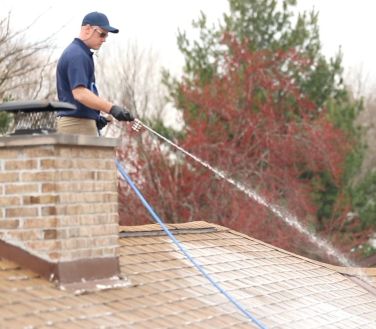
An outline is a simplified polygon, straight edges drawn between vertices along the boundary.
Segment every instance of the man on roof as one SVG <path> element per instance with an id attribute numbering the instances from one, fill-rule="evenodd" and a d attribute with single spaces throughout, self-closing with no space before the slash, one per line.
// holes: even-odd
<path id="1" fill-rule="evenodd" d="M 119 106 L 99 96 L 95 80 L 95 69 L 92 50 L 98 50 L 106 40 L 109 33 L 119 33 L 118 29 L 111 26 L 106 15 L 99 12 L 90 12 L 83 19 L 79 37 L 74 39 L 72 43 L 65 49 L 58 61 L 56 74 L 58 99 L 61 101 L 70 103 L 76 105 L 77 109 L 72 111 L 59 111 L 57 117 L 57 130 L 59 133 L 92 135 L 97 136 L 99 131 L 107 124 L 107 120 L 99 112 L 104 112 L 110 114 L 119 121 L 133 121 L 134 117 L 125 107 Z"/>

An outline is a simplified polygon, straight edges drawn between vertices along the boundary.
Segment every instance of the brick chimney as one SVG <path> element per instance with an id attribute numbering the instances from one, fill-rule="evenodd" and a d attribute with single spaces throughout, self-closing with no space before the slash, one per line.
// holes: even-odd
<path id="1" fill-rule="evenodd" d="M 86 136 L 52 134 L 48 135 L 34 135 L 8 136 L 0 138 L 0 257 L 7 258 L 35 271 L 49 279 L 61 283 L 69 283 L 115 277 L 119 274 L 118 249 L 118 207 L 116 166 L 114 162 L 114 148 L 118 140 L 114 139 Z"/>

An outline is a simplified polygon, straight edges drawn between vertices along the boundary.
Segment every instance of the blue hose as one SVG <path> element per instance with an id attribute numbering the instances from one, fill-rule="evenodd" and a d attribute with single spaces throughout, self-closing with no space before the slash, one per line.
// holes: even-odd
<path id="1" fill-rule="evenodd" d="M 224 290 L 219 284 L 215 282 L 205 270 L 194 258 L 190 256 L 188 252 L 185 248 L 175 237 L 155 212 L 146 200 L 142 194 L 125 171 L 118 160 L 116 158 L 115 160 L 117 167 L 123 178 L 127 181 L 130 186 L 134 191 L 153 218 L 161 227 L 179 249 L 185 256 L 198 270 L 214 287 L 218 290 L 239 310 L 249 319 L 254 323 L 261 329 L 266 329 L 268 328 L 259 321 L 249 312 L 233 297 Z"/>

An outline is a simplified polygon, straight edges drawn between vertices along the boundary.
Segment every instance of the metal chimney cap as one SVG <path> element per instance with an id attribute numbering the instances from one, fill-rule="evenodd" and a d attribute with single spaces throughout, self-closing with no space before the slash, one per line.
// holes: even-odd
<path id="1" fill-rule="evenodd" d="M 56 132 L 55 125 L 56 111 L 64 110 L 75 110 L 77 106 L 66 102 L 57 102 L 45 100 L 29 100 L 27 101 L 13 101 L 0 104 L 0 113 L 5 112 L 10 114 L 14 114 L 12 121 L 12 126 L 8 127 L 11 135 L 21 135 L 42 134 L 46 134 Z"/>
<path id="2" fill-rule="evenodd" d="M 43 100 L 31 100 L 27 101 L 13 101 L 7 102 L 0 104 L 0 112 L 4 111 L 5 112 L 25 112 L 29 113 L 36 112 L 51 112 L 63 110 L 75 110 L 76 106 L 70 103 L 64 102 L 53 101 Z"/>

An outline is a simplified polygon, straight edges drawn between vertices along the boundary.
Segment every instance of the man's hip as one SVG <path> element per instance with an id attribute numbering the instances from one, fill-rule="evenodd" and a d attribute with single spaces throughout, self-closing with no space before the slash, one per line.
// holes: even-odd
<path id="1" fill-rule="evenodd" d="M 56 118 L 56 125 L 58 133 L 67 134 L 74 134 L 87 135 L 98 136 L 98 132 L 95 120 L 90 119 L 73 117 L 65 116 L 61 116 Z"/>

